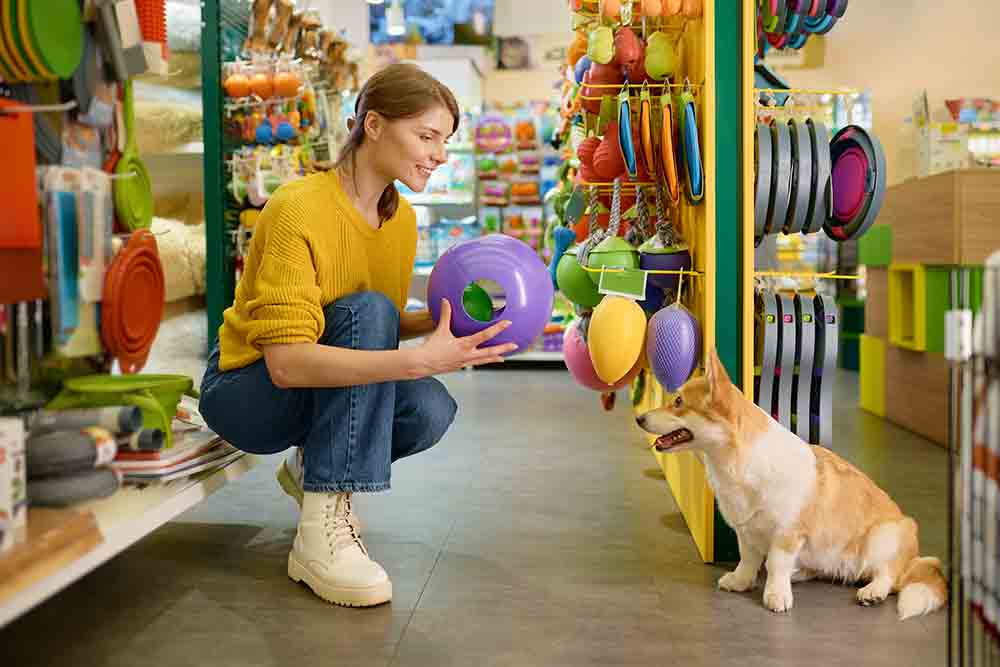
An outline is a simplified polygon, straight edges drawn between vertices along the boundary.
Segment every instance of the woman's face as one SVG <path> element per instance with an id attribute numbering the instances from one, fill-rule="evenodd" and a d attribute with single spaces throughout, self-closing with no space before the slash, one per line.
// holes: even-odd
<path id="1" fill-rule="evenodd" d="M 378 148 L 376 155 L 380 165 L 380 171 L 393 180 L 399 180 L 414 192 L 423 191 L 432 172 L 447 160 L 446 143 L 452 132 L 454 120 L 450 112 L 443 106 L 437 105 L 414 117 L 385 122 L 374 142 Z"/>

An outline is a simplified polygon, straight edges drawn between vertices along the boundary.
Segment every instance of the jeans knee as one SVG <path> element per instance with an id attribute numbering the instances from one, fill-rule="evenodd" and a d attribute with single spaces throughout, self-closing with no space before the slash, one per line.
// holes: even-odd
<path id="1" fill-rule="evenodd" d="M 436 381 L 433 385 L 434 389 L 429 390 L 422 398 L 423 415 L 426 422 L 427 433 L 432 443 L 436 443 L 442 439 L 454 421 L 458 408 L 457 403 L 444 385 Z"/>
<path id="2" fill-rule="evenodd" d="M 385 295 L 376 291 L 362 291 L 341 298 L 327 305 L 324 310 L 327 327 L 324 337 L 325 343 L 369 350 L 395 349 L 399 343 L 400 314 L 395 304 Z M 346 317 L 349 321 L 349 326 L 342 326 Z M 341 340 L 349 335 L 352 340 Z"/>

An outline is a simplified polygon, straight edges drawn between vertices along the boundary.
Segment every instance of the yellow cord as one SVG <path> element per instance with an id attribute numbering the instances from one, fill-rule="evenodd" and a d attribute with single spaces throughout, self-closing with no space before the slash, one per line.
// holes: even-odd
<path id="1" fill-rule="evenodd" d="M 762 277 L 797 277 L 816 278 L 840 280 L 860 280 L 862 277 L 858 275 L 839 275 L 833 272 L 825 273 L 799 272 L 760 271 L 755 271 L 754 275 Z"/>

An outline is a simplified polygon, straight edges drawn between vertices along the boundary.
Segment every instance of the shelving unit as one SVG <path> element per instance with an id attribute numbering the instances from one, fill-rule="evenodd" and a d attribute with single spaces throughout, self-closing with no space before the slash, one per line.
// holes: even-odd
<path id="1" fill-rule="evenodd" d="M 80 529 L 77 537 L 54 553 L 43 550 L 17 573 L 17 582 L 11 587 L 0 587 L 0 628 L 6 625 L 106 562 L 161 526 L 207 498 L 228 483 L 239 479 L 257 464 L 256 456 L 246 454 L 223 467 L 192 477 L 165 484 L 144 487 L 126 486 L 109 498 L 73 506 L 74 521 L 94 524 Z M 45 529 L 59 529 L 59 520 L 47 517 L 37 521 L 29 510 L 29 531 L 35 530 L 39 540 L 45 540 Z M 0 557 L 0 572 L 6 558 L 17 558 L 19 549 L 27 550 L 36 547 L 29 536 L 29 542 Z"/>
<path id="2" fill-rule="evenodd" d="M 745 297 L 744 285 L 752 285 L 753 243 L 744 241 L 746 192 L 752 192 L 752 162 L 749 166 L 751 188 L 746 187 L 747 165 L 743 156 L 750 155 L 753 137 L 752 111 L 747 104 L 753 85 L 752 55 L 754 14 L 752 1 L 743 2 L 743 12 L 735 11 L 729 0 L 706 0 L 702 19 L 688 21 L 680 47 L 679 78 L 703 85 L 696 100 L 705 176 L 704 199 L 700 205 L 681 207 L 681 233 L 693 248 L 694 269 L 702 274 L 693 280 L 696 314 L 701 324 L 703 354 L 714 347 L 735 384 L 752 395 L 753 381 L 741 373 L 748 355 L 752 365 L 752 349 L 745 344 L 752 335 L 752 320 L 744 316 Z M 723 521 L 700 459 L 692 451 L 666 455 L 653 452 L 704 562 L 731 561 L 739 558 L 735 534 Z M 634 410 L 638 413 L 661 406 L 667 398 L 664 388 L 647 372 L 644 392 Z"/>

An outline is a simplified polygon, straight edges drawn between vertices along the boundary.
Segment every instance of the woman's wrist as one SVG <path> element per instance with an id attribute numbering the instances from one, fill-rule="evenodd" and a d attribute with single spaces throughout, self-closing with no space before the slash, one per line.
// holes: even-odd
<path id="1" fill-rule="evenodd" d="M 398 349 L 402 359 L 402 369 L 403 373 L 407 379 L 412 380 L 420 379 L 428 376 L 432 374 L 426 361 L 424 352 L 421 347 L 408 347 Z"/>

